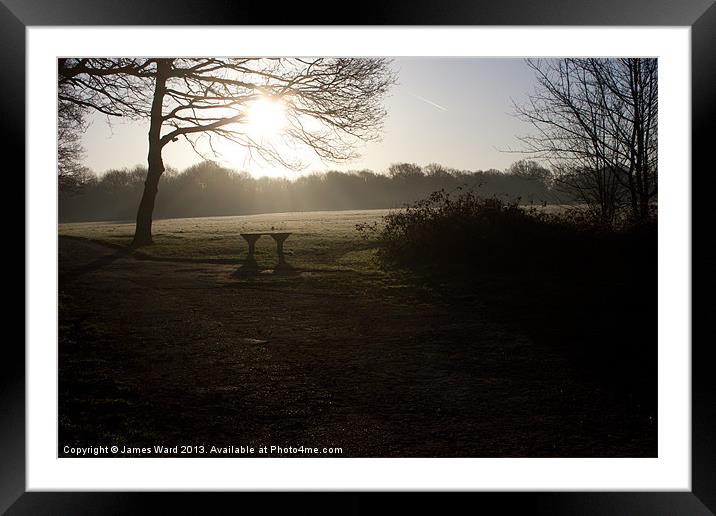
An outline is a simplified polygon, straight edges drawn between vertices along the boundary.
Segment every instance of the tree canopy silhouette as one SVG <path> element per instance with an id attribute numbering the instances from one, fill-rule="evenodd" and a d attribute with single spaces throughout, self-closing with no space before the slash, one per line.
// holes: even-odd
<path id="1" fill-rule="evenodd" d="M 596 208 L 604 222 L 611 223 L 621 205 L 627 205 L 633 218 L 643 220 L 649 216 L 651 205 L 656 198 L 658 173 L 657 159 L 658 87 L 658 66 L 656 58 L 599 59 L 595 58 L 527 60 L 528 65 L 535 71 L 538 86 L 525 105 L 516 105 L 517 115 L 536 129 L 536 133 L 522 139 L 528 150 L 538 157 L 545 158 L 553 165 L 557 181 L 576 193 L 583 201 Z"/>
<path id="2" fill-rule="evenodd" d="M 72 58 L 59 60 L 59 101 L 97 110 L 105 115 L 149 119 L 147 174 L 137 214 L 133 246 L 138 247 L 152 243 L 152 217 L 160 178 L 165 169 L 162 157 L 163 148 L 181 138 L 189 142 L 197 153 L 202 154 L 201 139 L 206 139 L 210 152 L 215 152 L 212 138 L 222 138 L 242 146 L 251 156 L 291 168 L 302 166 L 295 152 L 297 146 L 307 147 L 323 159 L 336 162 L 356 157 L 356 143 L 379 138 L 385 111 L 382 100 L 395 80 L 389 60 L 378 58 L 107 58 Z M 251 104 L 261 100 L 280 103 L 286 120 L 279 139 L 273 140 L 252 134 L 246 123 Z"/>
<path id="3" fill-rule="evenodd" d="M 60 191 L 67 192 L 75 192 L 92 173 L 81 163 L 84 155 L 84 149 L 81 144 L 81 134 L 86 130 L 88 123 L 86 118 L 87 110 L 80 104 L 62 99 L 64 86 L 60 85 L 59 94 L 57 120 L 57 134 L 58 186 Z"/>

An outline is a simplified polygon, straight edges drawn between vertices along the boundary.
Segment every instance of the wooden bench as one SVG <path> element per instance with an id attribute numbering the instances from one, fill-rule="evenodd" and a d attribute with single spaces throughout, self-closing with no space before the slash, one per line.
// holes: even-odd
<path id="1" fill-rule="evenodd" d="M 247 241 L 249 248 L 245 266 L 256 266 L 254 255 L 256 241 L 262 236 L 271 236 L 277 244 L 277 251 L 279 262 L 277 267 L 286 267 L 283 245 L 285 241 L 292 233 L 288 232 L 266 231 L 264 232 L 259 232 L 241 233 L 240 235 Z"/>

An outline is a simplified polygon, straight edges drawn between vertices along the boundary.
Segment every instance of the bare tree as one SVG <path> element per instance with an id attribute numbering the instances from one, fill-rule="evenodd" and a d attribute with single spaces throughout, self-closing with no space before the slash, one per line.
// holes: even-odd
<path id="1" fill-rule="evenodd" d="M 164 171 L 162 152 L 165 146 L 182 138 L 203 156 L 199 140 L 204 137 L 214 153 L 213 138 L 222 138 L 242 146 L 250 156 L 296 169 L 302 165 L 295 157 L 296 146 L 306 146 L 322 158 L 331 161 L 347 160 L 356 156 L 356 142 L 379 138 L 385 112 L 382 101 L 395 79 L 387 59 L 328 58 L 151 58 L 147 59 L 65 59 L 60 62 L 60 84 L 65 86 L 66 98 L 81 106 L 90 107 L 108 115 L 148 119 L 150 124 L 148 138 L 148 171 L 143 195 L 138 208 L 133 246 L 152 244 L 152 215 L 160 177 Z M 251 104 L 261 100 L 279 103 L 287 121 L 278 142 L 253 135 L 245 124 Z"/>
<path id="2" fill-rule="evenodd" d="M 562 59 L 528 60 L 528 64 L 536 73 L 537 87 L 525 105 L 515 105 L 518 116 L 533 125 L 537 133 L 522 138 L 528 151 L 549 161 L 554 168 L 556 181 L 594 208 L 604 222 L 612 224 L 621 205 L 626 204 L 635 218 L 643 219 L 649 216 L 650 208 L 657 195 L 657 146 L 658 80 L 656 59 Z"/>
<path id="3" fill-rule="evenodd" d="M 414 163 L 394 163 L 389 166 L 388 171 L 388 175 L 392 178 L 403 179 L 407 180 L 411 178 L 422 177 L 424 174 L 422 167 Z"/>
<path id="4" fill-rule="evenodd" d="M 550 171 L 539 163 L 535 161 L 526 159 L 522 159 L 513 163 L 507 168 L 505 172 L 516 177 L 531 180 L 539 181 L 547 185 L 549 185 L 552 179 L 552 175 Z"/>
<path id="5" fill-rule="evenodd" d="M 84 150 L 81 144 L 81 135 L 87 128 L 86 109 L 74 102 L 58 101 L 57 146 L 58 174 L 58 188 L 64 192 L 74 192 L 85 182 L 89 174 L 88 169 L 82 165 L 82 161 L 84 154 Z"/>

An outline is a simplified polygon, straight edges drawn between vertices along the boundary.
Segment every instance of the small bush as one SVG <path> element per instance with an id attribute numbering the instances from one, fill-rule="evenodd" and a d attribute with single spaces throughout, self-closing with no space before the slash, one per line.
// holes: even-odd
<path id="1" fill-rule="evenodd" d="M 378 242 L 380 260 L 385 267 L 431 268 L 464 267 L 476 267 L 493 269 L 546 267 L 571 268 L 594 264 L 605 258 L 604 253 L 620 252 L 629 241 L 628 234 L 634 232 L 629 229 L 618 230 L 601 225 L 585 211 L 574 209 L 558 214 L 549 214 L 519 205 L 519 200 L 507 201 L 494 197 L 484 198 L 470 191 L 461 191 L 455 196 L 439 190 L 422 200 L 384 217 L 383 224 L 359 225 L 357 229 Z"/>

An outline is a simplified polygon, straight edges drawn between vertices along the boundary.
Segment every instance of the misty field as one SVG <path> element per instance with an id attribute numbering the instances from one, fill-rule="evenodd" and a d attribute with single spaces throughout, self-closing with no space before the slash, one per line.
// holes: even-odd
<path id="1" fill-rule="evenodd" d="M 246 255 L 248 247 L 246 241 L 239 234 L 243 232 L 277 231 L 292 232 L 285 245 L 287 260 L 291 265 L 304 270 L 347 269 L 376 269 L 371 243 L 362 238 L 356 230 L 356 224 L 377 221 L 390 210 L 358 210 L 356 211 L 285 213 L 275 213 L 258 215 L 156 220 L 153 225 L 155 245 L 141 249 L 141 256 L 165 259 L 185 259 L 221 263 L 233 262 L 240 263 Z M 119 246 L 130 246 L 134 229 L 134 222 L 99 222 L 95 223 L 71 223 L 59 225 L 59 235 L 79 237 Z M 258 240 L 256 247 L 256 259 L 260 267 L 269 269 L 276 264 L 276 244 L 270 237 L 264 236 Z"/>

